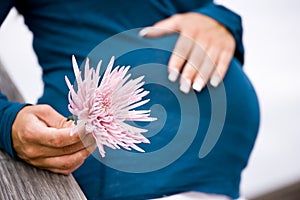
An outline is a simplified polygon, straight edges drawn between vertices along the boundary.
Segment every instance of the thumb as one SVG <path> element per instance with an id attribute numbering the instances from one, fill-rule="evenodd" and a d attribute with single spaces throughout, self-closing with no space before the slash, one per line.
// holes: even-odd
<path id="1" fill-rule="evenodd" d="M 45 123 L 48 127 L 59 128 L 65 128 L 71 126 L 71 123 L 66 121 L 68 120 L 50 106 L 48 105 L 37 105 L 35 106 L 36 112 L 37 117 Z"/>
<path id="2" fill-rule="evenodd" d="M 177 15 L 173 15 L 173 16 L 158 22 L 152 26 L 147 27 L 142 29 L 139 33 L 140 36 L 143 37 L 158 37 L 180 31 L 180 23 L 178 23 L 179 20 L 179 16 Z"/>

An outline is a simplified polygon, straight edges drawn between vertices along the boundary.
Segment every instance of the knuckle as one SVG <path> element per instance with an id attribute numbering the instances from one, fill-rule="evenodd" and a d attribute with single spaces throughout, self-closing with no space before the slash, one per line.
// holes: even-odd
<path id="1" fill-rule="evenodd" d="M 235 40 L 230 38 L 226 39 L 228 40 L 224 40 L 224 46 L 227 51 L 234 51 L 235 47 Z"/>
<path id="2" fill-rule="evenodd" d="M 171 16 L 170 19 L 173 27 L 176 31 L 180 31 L 182 28 L 182 27 L 184 24 L 183 14 L 175 14 Z"/>
<path id="3" fill-rule="evenodd" d="M 186 71 L 182 73 L 181 78 L 184 80 L 189 80 L 194 76 L 193 73 L 191 73 Z"/>
<path id="4" fill-rule="evenodd" d="M 66 146 L 62 148 L 62 150 L 63 154 L 67 154 L 72 151 L 73 148 L 70 146 Z"/>
<path id="5" fill-rule="evenodd" d="M 79 144 L 72 144 L 74 145 L 65 146 L 61 148 L 62 152 L 64 155 L 76 152 L 77 151 L 79 151 L 77 150 L 82 147 L 79 147 Z"/>
<path id="6" fill-rule="evenodd" d="M 182 19 L 182 15 L 180 14 L 175 14 L 170 17 L 176 22 L 180 21 Z"/>
<path id="7" fill-rule="evenodd" d="M 73 173 L 83 162 L 79 163 L 81 164 L 75 165 L 71 168 L 63 170 L 62 169 L 62 174 L 67 175 L 69 175 Z"/>
<path id="8" fill-rule="evenodd" d="M 22 158 L 24 161 L 31 165 L 41 169 L 45 169 L 42 164 L 38 161 L 34 159 L 24 158 L 26 159 Z"/>
<path id="9" fill-rule="evenodd" d="M 51 106 L 47 104 L 43 104 L 38 106 L 40 106 L 39 110 L 40 109 L 44 111 L 48 111 L 47 110 L 51 109 Z"/>
<path id="10" fill-rule="evenodd" d="M 62 146 L 63 146 L 63 141 L 61 137 L 55 137 L 49 140 L 50 144 L 53 144 L 51 145 L 58 148 Z"/>
<path id="11" fill-rule="evenodd" d="M 24 141 L 28 143 L 32 143 L 33 142 L 35 137 L 33 131 L 32 133 L 32 129 L 30 125 L 28 127 L 27 125 L 24 129 L 23 135 L 22 133 L 20 136 L 22 141 Z"/>
<path id="12" fill-rule="evenodd" d="M 24 155 L 28 158 L 32 159 L 38 157 L 38 151 L 35 150 L 35 148 L 29 147 L 28 147 L 24 149 Z"/>
<path id="13" fill-rule="evenodd" d="M 86 135 L 85 130 L 79 130 L 77 133 L 72 136 L 75 142 L 76 141 L 82 141 L 84 139 L 85 135 Z"/>
<path id="14" fill-rule="evenodd" d="M 187 56 L 186 57 L 187 52 L 188 52 L 192 49 L 192 45 L 188 44 L 190 45 L 185 45 L 180 44 L 179 46 L 178 44 L 174 50 L 174 53 L 176 53 L 175 56 L 176 56 L 180 59 L 186 58 Z M 187 44 L 187 43 L 191 43 L 192 41 L 185 42 L 184 40 L 188 40 L 189 39 L 185 39 L 178 41 L 178 42 L 182 43 L 182 41 L 186 43 Z"/>
<path id="15" fill-rule="evenodd" d="M 37 105 L 39 106 L 38 109 L 38 110 L 46 116 L 51 114 L 51 113 L 53 109 L 50 105 L 46 104 L 41 104 L 43 105 Z"/>
<path id="16" fill-rule="evenodd" d="M 235 46 L 231 41 L 223 41 L 225 42 L 223 46 L 224 51 L 230 52 L 234 50 Z"/>
<path id="17" fill-rule="evenodd" d="M 65 159 L 62 164 L 61 167 L 63 170 L 70 170 L 74 165 L 74 161 L 73 161 L 69 159 Z"/>
<path id="18" fill-rule="evenodd" d="M 85 158 L 83 156 L 76 154 L 78 155 L 71 155 L 66 157 L 62 157 L 61 160 L 61 169 L 68 171 L 73 171 L 71 170 L 79 164 L 77 163 L 81 163 L 83 162 Z"/>
<path id="19" fill-rule="evenodd" d="M 91 153 L 88 149 L 86 149 L 82 151 L 82 156 L 85 160 Z"/>
<path id="20" fill-rule="evenodd" d="M 60 168 L 63 173 L 63 174 L 68 175 L 72 173 L 74 171 L 81 165 L 83 164 L 85 159 L 89 156 L 89 151 L 85 150 L 82 150 L 80 154 L 76 154 L 79 156 L 69 156 L 61 159 L 61 163 Z"/>
<path id="21" fill-rule="evenodd" d="M 198 70 L 199 72 L 199 68 L 198 63 L 194 62 L 193 60 L 189 60 L 185 66 L 184 67 L 182 74 L 182 76 L 187 77 L 189 77 L 194 76 L 194 75 Z"/>

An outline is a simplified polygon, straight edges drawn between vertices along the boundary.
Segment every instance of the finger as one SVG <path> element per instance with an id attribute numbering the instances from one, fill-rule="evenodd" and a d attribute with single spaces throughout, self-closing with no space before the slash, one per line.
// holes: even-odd
<path id="1" fill-rule="evenodd" d="M 84 126 L 79 129 L 78 132 L 72 135 L 70 134 L 72 129 L 72 127 L 61 128 L 57 128 L 49 127 L 42 121 L 38 119 L 33 119 L 34 121 L 26 126 L 24 132 L 20 136 L 25 143 L 41 145 L 41 146 L 45 146 L 53 148 L 60 148 L 74 144 L 75 144 L 81 141 L 86 135 L 85 128 Z"/>
<path id="2" fill-rule="evenodd" d="M 27 143 L 43 145 L 45 146 L 59 148 L 70 145 L 75 144 L 80 141 L 81 141 L 79 134 L 75 134 L 71 136 L 70 137 L 71 128 L 63 128 L 59 129 L 45 126 L 46 125 L 39 121 L 37 123 L 33 123 L 28 125 L 28 126 L 22 135 L 22 139 Z"/>
<path id="3" fill-rule="evenodd" d="M 49 105 L 39 105 L 32 107 L 32 111 L 38 119 L 34 119 L 35 121 L 34 123 L 30 123 L 26 128 L 24 136 L 26 141 L 39 144 L 44 144 L 48 146 L 61 147 L 70 145 L 76 143 L 80 140 L 81 135 L 83 133 L 83 130 L 79 131 L 81 134 L 77 134 L 70 137 L 71 127 L 71 123 L 66 121 L 66 118 L 61 115 L 57 112 Z"/>
<path id="4" fill-rule="evenodd" d="M 67 146 L 60 148 L 53 148 L 45 146 L 36 145 L 32 145 L 24 147 L 22 151 L 23 151 L 23 155 L 20 155 L 21 158 L 26 160 L 33 159 L 49 157 L 53 157 L 66 155 L 70 155 L 89 147 L 90 146 L 96 144 L 96 142 L 92 134 L 88 134 L 83 140 L 77 143 Z"/>
<path id="5" fill-rule="evenodd" d="M 51 131 L 60 129 L 65 130 L 67 130 L 71 128 L 73 129 L 74 127 L 74 122 L 70 121 L 67 121 L 67 119 L 57 112 L 50 106 L 46 105 L 40 105 L 38 111 L 36 113 L 40 120 L 41 120 L 50 128 L 55 128 Z M 77 132 L 74 133 L 77 134 L 78 134 L 79 138 L 82 139 L 84 138 L 86 134 L 85 130 L 85 126 L 81 126 Z M 78 141 L 78 138 L 76 137 L 72 137 L 76 140 L 72 141 L 74 140 L 69 141 L 71 142 L 70 144 L 74 143 Z M 65 146 L 63 145 L 68 145 L 68 143 L 64 144 L 61 145 Z M 69 134 L 68 133 L 67 138 Z"/>
<path id="6" fill-rule="evenodd" d="M 143 29 L 139 32 L 139 35 L 142 37 L 158 37 L 176 32 L 179 32 L 180 28 L 180 23 L 178 23 L 180 19 L 179 15 L 173 15 L 173 16 L 166 19 L 158 22 L 152 26 L 151 27 L 147 27 Z"/>
<path id="7" fill-rule="evenodd" d="M 199 72 L 203 77 L 206 84 L 210 78 L 213 71 L 215 70 L 216 66 L 216 61 L 220 53 L 220 50 L 218 46 L 208 46 L 208 49 L 206 50 L 205 57 L 204 61 L 201 67 L 200 68 Z"/>
<path id="8" fill-rule="evenodd" d="M 87 134 L 86 136 L 82 141 L 75 144 L 63 147 L 59 149 L 58 150 L 60 155 L 69 155 L 82 150 L 87 149 L 91 146 L 94 146 L 96 143 L 96 141 L 93 135 L 91 134 Z M 58 154 L 53 154 L 56 156 L 58 156 Z"/>
<path id="9" fill-rule="evenodd" d="M 86 137 L 88 133 L 87 134 L 86 128 L 84 124 L 82 125 L 76 124 L 78 125 L 72 124 L 72 130 L 70 135 L 72 136 L 74 135 L 78 135 L 81 140 Z"/>
<path id="10" fill-rule="evenodd" d="M 33 144 L 55 148 L 59 148 L 70 145 L 75 144 L 81 141 L 80 134 L 75 134 L 71 136 L 70 135 L 71 129 L 73 128 L 63 128 L 59 129 L 51 127 L 47 127 L 45 123 L 39 120 L 40 119 L 33 118 L 29 124 L 22 130 L 22 134 L 19 134 L 20 140 L 24 142 L 21 143 L 28 144 Z"/>
<path id="11" fill-rule="evenodd" d="M 53 109 L 47 105 L 38 105 L 36 106 L 29 106 L 22 109 L 18 115 L 14 124 L 19 124 L 18 126 L 14 126 L 13 129 L 14 130 L 12 135 L 14 143 L 14 148 L 16 144 L 17 146 L 23 146 L 20 144 L 39 144 L 49 146 L 60 147 L 70 145 L 78 142 L 80 139 L 79 135 L 77 134 L 71 137 L 70 138 L 71 127 L 71 123 L 66 121 L 66 119 L 59 114 Z M 48 115 L 53 117 L 46 118 L 47 113 L 53 113 Z M 67 126 L 63 128 L 55 128 L 63 126 Z M 51 115 L 57 116 L 58 120 L 54 117 Z M 50 127 L 52 125 L 55 127 Z M 65 123 L 65 125 L 62 124 Z"/>
<path id="12" fill-rule="evenodd" d="M 190 89 L 190 85 L 185 85 L 185 83 L 193 83 L 193 88 L 197 91 L 201 91 L 205 84 L 206 67 L 202 68 L 203 62 L 205 65 L 205 60 L 207 56 L 207 55 L 203 46 L 206 46 L 206 44 L 202 42 L 200 41 L 202 40 L 198 40 L 194 42 L 193 43 L 193 48 L 190 54 L 187 62 L 184 68 L 181 76 L 180 87 L 181 91 L 185 92 L 187 94 Z M 189 81 L 183 81 L 185 80 L 191 80 Z M 202 69 L 202 74 L 201 72 Z"/>
<path id="13" fill-rule="evenodd" d="M 172 29 L 163 28 L 151 26 L 149 27 L 144 28 L 139 32 L 139 36 L 143 37 L 147 37 L 151 38 L 158 37 L 170 34 L 176 32 Z"/>
<path id="14" fill-rule="evenodd" d="M 56 149 L 59 151 L 65 152 L 63 153 L 66 154 L 70 154 L 77 151 L 87 147 L 91 145 L 96 143 L 94 136 L 90 133 L 87 134 L 83 128 L 83 131 L 78 131 L 83 133 L 78 133 L 78 136 L 73 140 L 71 139 L 70 142 L 65 142 L 63 141 L 64 139 L 62 135 L 61 138 L 61 139 L 63 142 L 61 144 L 58 142 L 51 143 L 49 146 L 53 148 L 50 149 Z M 73 138 L 74 136 L 67 135 L 65 139 L 67 140 L 70 138 Z M 67 144 L 70 143 L 69 145 Z M 57 138 L 56 140 L 58 140 Z"/>
<path id="15" fill-rule="evenodd" d="M 180 86 L 180 90 L 185 93 L 188 93 L 190 89 L 192 81 L 197 73 L 199 72 L 201 64 L 202 64 L 205 57 L 205 53 L 201 46 L 197 44 L 194 42 L 193 48 L 190 54 L 187 62 L 184 67 L 181 75 Z"/>
<path id="16" fill-rule="evenodd" d="M 91 153 L 95 150 L 96 146 L 97 145 L 91 145 L 91 146 L 87 148 L 70 155 L 67 155 L 56 157 L 43 158 L 31 160 L 29 163 L 40 168 L 41 168 L 56 172 L 63 171 L 68 171 L 71 173 L 74 169 L 78 168 Z"/>
<path id="17" fill-rule="evenodd" d="M 203 62 L 194 78 L 193 83 L 193 89 L 199 92 L 204 88 L 208 81 L 211 76 L 211 75 L 215 68 L 215 62 L 213 61 L 217 55 L 217 52 L 219 51 L 213 50 L 209 50 L 207 54 L 205 54 L 204 62 Z"/>
<path id="18" fill-rule="evenodd" d="M 169 75 L 168 78 L 170 81 L 175 82 L 177 79 L 182 68 L 188 57 L 190 52 L 193 47 L 193 41 L 189 38 L 181 34 L 178 39 L 175 46 L 169 61 L 168 66 Z"/>
<path id="19" fill-rule="evenodd" d="M 197 73 L 193 81 L 193 86 L 192 84 L 193 89 L 197 91 L 197 92 L 201 92 L 205 85 L 205 81 L 204 83 L 202 76 L 198 73 Z"/>
<path id="20" fill-rule="evenodd" d="M 35 109 L 34 111 L 38 118 L 44 122 L 47 126 L 57 128 L 64 128 L 71 123 L 67 122 L 66 118 L 59 113 L 50 106 L 48 105 L 38 105 L 33 108 L 34 109 Z"/>
<path id="21" fill-rule="evenodd" d="M 71 174 L 79 168 L 84 162 L 83 160 L 81 164 L 80 162 L 79 164 L 75 166 L 70 169 L 66 169 L 50 168 L 40 168 L 57 174 L 67 175 L 70 175 Z"/>
<path id="22" fill-rule="evenodd" d="M 212 75 L 210 80 L 210 84 L 214 87 L 217 87 L 224 78 L 229 66 L 231 60 L 233 56 L 232 52 L 224 51 L 220 54 L 220 56 L 217 62 L 217 65 Z"/>

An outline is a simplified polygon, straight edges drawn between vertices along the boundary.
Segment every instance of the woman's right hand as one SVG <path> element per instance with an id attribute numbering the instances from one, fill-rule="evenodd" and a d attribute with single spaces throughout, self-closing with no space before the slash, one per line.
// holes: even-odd
<path id="1" fill-rule="evenodd" d="M 72 128 L 72 122 L 67 122 L 66 118 L 61 115 L 48 105 L 37 105 L 35 106 L 27 106 L 20 110 L 16 117 L 12 127 L 12 137 L 13 147 L 18 157 L 22 159 L 31 165 L 57 173 L 68 175 L 74 171 L 83 164 L 84 160 L 95 150 L 96 146 L 95 140 L 91 134 L 86 134 L 84 129 L 70 137 L 70 132 Z"/>

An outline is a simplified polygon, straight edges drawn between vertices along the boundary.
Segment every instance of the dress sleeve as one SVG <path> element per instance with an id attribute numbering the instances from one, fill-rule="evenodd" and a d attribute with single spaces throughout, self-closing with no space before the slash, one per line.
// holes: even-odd
<path id="1" fill-rule="evenodd" d="M 18 112 L 25 106 L 28 104 L 23 104 L 15 102 L 11 102 L 7 100 L 6 96 L 1 93 L 0 94 L 0 148 L 4 150 L 9 153 L 12 157 L 16 158 L 12 145 L 12 141 L 11 134 L 12 125 Z"/>
<path id="2" fill-rule="evenodd" d="M 242 25 L 242 21 L 241 17 L 232 11 L 221 5 L 214 4 L 216 3 L 211 2 L 202 7 L 198 9 L 192 10 L 195 12 L 201 13 L 214 19 L 223 25 L 230 31 L 234 38 L 236 42 L 236 47 L 234 56 L 243 64 L 244 62 L 244 49 L 242 39 L 243 30 Z"/>

